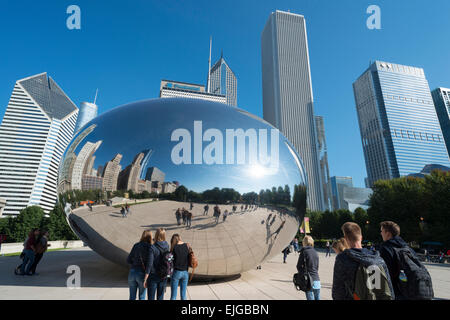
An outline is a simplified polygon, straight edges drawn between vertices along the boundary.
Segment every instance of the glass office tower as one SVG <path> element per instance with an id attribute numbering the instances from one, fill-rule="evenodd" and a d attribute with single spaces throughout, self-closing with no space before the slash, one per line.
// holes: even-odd
<path id="1" fill-rule="evenodd" d="M 292 143 L 303 160 L 306 169 L 308 193 L 307 204 L 309 209 L 323 211 L 324 207 L 323 191 L 320 174 L 318 148 L 313 107 L 313 98 L 306 27 L 306 22 L 302 15 L 277 10 L 270 15 L 262 33 L 262 76 L 263 98 L 263 115 L 264 119 L 280 130 Z"/>
<path id="2" fill-rule="evenodd" d="M 370 188 L 378 179 L 391 179 L 419 172 L 428 164 L 436 164 L 449 166 L 450 162 L 426 77 L 423 69 L 379 61 L 376 61 L 363 73 L 353 85 L 356 106 Z"/>
<path id="3" fill-rule="evenodd" d="M 58 169 L 61 158 L 68 144 L 72 138 L 78 113 L 77 107 L 54 81 L 45 73 L 44 73 L 16 81 L 10 100 L 0 127 L 0 197 L 6 199 L 6 205 L 2 214 L 9 215 L 17 215 L 25 206 L 40 205 L 46 213 L 53 209 L 57 198 L 57 189 Z"/>
<path id="4" fill-rule="evenodd" d="M 332 202 L 333 210 L 343 209 L 347 209 L 347 208 L 344 202 L 344 187 L 348 187 L 352 188 L 353 186 L 352 177 L 342 177 L 334 176 L 330 179 L 332 198 Z"/>
<path id="5" fill-rule="evenodd" d="M 332 209 L 332 205 L 330 187 L 330 180 L 328 160 L 326 140 L 325 135 L 324 120 L 322 116 L 315 116 L 315 121 L 317 133 L 318 148 L 320 169 L 320 175 L 322 183 L 323 192 L 325 204 L 325 209 Z"/>
<path id="6" fill-rule="evenodd" d="M 439 120 L 446 145 L 449 156 L 450 154 L 450 89 L 444 88 L 436 88 L 432 93 L 437 115 Z"/>
<path id="7" fill-rule="evenodd" d="M 210 73 L 210 87 L 207 91 L 210 93 L 217 95 L 222 95 L 226 96 L 226 103 L 231 106 L 237 106 L 237 80 L 235 75 L 222 56 L 211 68 Z"/>

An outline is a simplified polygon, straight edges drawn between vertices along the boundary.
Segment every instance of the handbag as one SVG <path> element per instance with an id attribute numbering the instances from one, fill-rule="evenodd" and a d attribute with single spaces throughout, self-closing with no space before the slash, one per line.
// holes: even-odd
<path id="1" fill-rule="evenodd" d="M 189 283 L 192 279 L 195 271 L 195 269 L 198 265 L 198 260 L 195 256 L 191 246 L 188 244 L 187 244 L 189 251 L 188 261 L 189 267 L 191 267 L 193 269 L 191 274 L 189 278 Z"/>
<path id="2" fill-rule="evenodd" d="M 303 267 L 301 271 L 293 275 L 293 282 L 295 287 L 298 291 L 302 291 L 307 292 L 311 290 L 313 281 L 312 278 L 307 269 L 306 259 L 304 253 L 303 256 Z M 302 254 L 303 252 L 299 253 Z"/>

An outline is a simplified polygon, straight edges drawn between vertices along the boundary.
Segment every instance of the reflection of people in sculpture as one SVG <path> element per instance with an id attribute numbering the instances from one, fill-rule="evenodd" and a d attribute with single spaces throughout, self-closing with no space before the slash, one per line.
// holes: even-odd
<path id="1" fill-rule="evenodd" d="M 223 216 L 223 221 L 224 223 L 228 215 L 228 210 L 225 210 Z"/>
<path id="2" fill-rule="evenodd" d="M 67 202 L 64 209 L 65 213 L 67 217 L 72 213 L 72 211 L 70 203 Z"/>
<path id="3" fill-rule="evenodd" d="M 270 218 L 272 217 L 272 213 L 270 213 L 267 218 L 266 224 L 268 225 L 269 223 Z"/>
<path id="4" fill-rule="evenodd" d="M 209 207 L 209 206 L 207 203 L 204 207 L 204 211 L 203 215 L 208 215 Z"/>
<path id="5" fill-rule="evenodd" d="M 276 234 L 275 235 L 274 241 L 276 239 L 280 232 L 282 228 L 283 228 L 286 221 L 282 221 L 282 222 L 278 228 L 272 235 Z"/>
<path id="6" fill-rule="evenodd" d="M 190 202 L 190 210 L 192 210 L 194 206 L 192 202 Z"/>
<path id="7" fill-rule="evenodd" d="M 237 209 L 237 206 L 235 205 L 233 205 L 232 209 L 233 213 L 235 213 Z"/>
<path id="8" fill-rule="evenodd" d="M 182 216 L 180 208 L 178 208 L 175 213 L 176 218 L 177 220 L 177 224 L 180 225 L 181 223 Z"/>
<path id="9" fill-rule="evenodd" d="M 121 207 L 120 213 L 121 213 L 123 218 L 126 218 L 126 211 L 123 205 Z"/>
<path id="10" fill-rule="evenodd" d="M 216 203 L 216 206 L 214 208 L 214 215 L 216 224 L 218 223 L 221 212 L 220 209 Z"/>
<path id="11" fill-rule="evenodd" d="M 241 207 L 241 213 L 243 210 L 244 206 L 242 204 Z"/>
<path id="12" fill-rule="evenodd" d="M 183 225 L 186 225 L 186 210 L 183 206 L 182 211 L 182 215 Z"/>
<path id="13" fill-rule="evenodd" d="M 186 226 L 190 228 L 191 227 L 192 213 L 192 212 L 186 210 Z"/>

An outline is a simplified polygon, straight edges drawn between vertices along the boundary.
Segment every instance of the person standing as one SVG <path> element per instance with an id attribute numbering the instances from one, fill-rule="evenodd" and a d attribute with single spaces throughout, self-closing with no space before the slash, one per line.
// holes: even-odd
<path id="1" fill-rule="evenodd" d="M 181 223 L 182 215 L 180 209 L 181 208 L 178 208 L 175 213 L 176 218 L 177 222 L 177 225 L 180 225 Z"/>
<path id="2" fill-rule="evenodd" d="M 203 215 L 208 215 L 209 207 L 209 206 L 207 203 L 204 207 L 204 211 Z"/>
<path id="3" fill-rule="evenodd" d="M 121 213 L 123 218 L 126 218 L 126 211 L 123 205 L 121 207 L 120 213 Z"/>
<path id="4" fill-rule="evenodd" d="M 351 222 L 343 223 L 342 231 L 349 248 L 336 256 L 333 274 L 332 296 L 333 300 L 362 300 L 366 299 L 387 300 L 393 300 L 395 296 L 390 277 L 388 268 L 385 262 L 380 256 L 378 252 L 374 252 L 362 247 L 362 236 L 361 229 L 358 224 Z M 371 270 L 375 270 L 379 276 L 378 280 L 379 288 L 375 291 L 371 288 L 363 281 L 356 281 L 364 279 L 363 275 Z"/>
<path id="5" fill-rule="evenodd" d="M 298 238 L 295 238 L 294 241 L 293 245 L 294 247 L 295 252 L 298 253 L 299 253 L 300 249 L 299 248 Z"/>
<path id="6" fill-rule="evenodd" d="M 412 250 L 400 236 L 400 229 L 399 225 L 391 221 L 383 221 L 380 225 L 383 242 L 380 248 L 380 255 L 386 263 L 390 276 L 395 294 L 396 300 L 416 300 L 423 299 L 425 300 L 432 299 L 434 295 L 431 278 L 427 270 L 419 260 L 414 250 Z"/>
<path id="7" fill-rule="evenodd" d="M 148 290 L 148 300 L 155 300 L 155 293 L 157 300 L 164 300 L 164 294 L 167 283 L 167 275 L 161 276 L 162 263 L 164 263 L 164 255 L 170 251 L 169 244 L 165 241 L 166 237 L 166 231 L 162 228 L 158 228 L 155 234 L 154 240 L 154 244 L 151 246 L 151 250 L 149 262 L 150 266 L 150 273 L 145 273 L 144 285 Z"/>
<path id="8" fill-rule="evenodd" d="M 190 246 L 186 243 L 183 242 L 179 234 L 173 234 L 171 241 L 171 252 L 173 253 L 174 261 L 174 270 L 171 281 L 171 300 L 176 300 L 177 294 L 178 286 L 180 286 L 180 294 L 181 300 L 186 300 L 186 293 L 189 277 L 188 269 L 189 267 L 189 262 Z"/>
<path id="9" fill-rule="evenodd" d="M 182 217 L 183 225 L 186 225 L 186 215 L 187 211 L 183 206 L 182 211 Z"/>
<path id="10" fill-rule="evenodd" d="M 134 245 L 127 259 L 127 263 L 130 265 L 130 269 L 128 277 L 129 291 L 129 300 L 136 300 L 136 295 L 138 289 L 139 291 L 139 300 L 145 300 L 146 293 L 145 282 L 145 275 L 150 273 L 151 269 L 150 260 L 152 240 L 152 234 L 150 230 L 145 230 L 142 234 L 140 241 Z"/>
<path id="11" fill-rule="evenodd" d="M 28 238 L 26 241 L 25 246 L 23 253 L 24 255 L 24 259 L 22 264 L 20 268 L 20 274 L 23 275 L 31 275 L 30 271 L 35 259 L 36 247 L 36 241 L 39 234 L 39 229 L 35 228 L 37 229 L 34 229 L 29 233 Z"/>
<path id="12" fill-rule="evenodd" d="M 286 262 L 287 257 L 290 252 L 289 246 L 288 246 L 282 251 L 283 255 L 283 263 L 287 263 Z"/>
<path id="13" fill-rule="evenodd" d="M 129 207 L 128 202 L 125 207 L 127 217 L 129 213 L 130 214 L 131 213 L 130 210 L 130 205 Z"/>
<path id="14" fill-rule="evenodd" d="M 190 211 L 186 211 L 186 225 L 189 229 L 191 226 L 192 216 L 192 212 Z"/>
<path id="15" fill-rule="evenodd" d="M 190 201 L 190 210 L 192 210 L 194 206 L 192 201 L 191 203 Z"/>
<path id="16" fill-rule="evenodd" d="M 306 292 L 305 291 L 307 300 L 320 300 L 320 293 L 321 285 L 318 271 L 319 269 L 319 258 L 317 253 L 314 247 L 314 241 L 312 237 L 307 235 L 304 238 L 302 242 L 303 248 L 301 249 L 297 264 L 297 269 L 300 274 L 309 273 L 310 276 L 313 282 L 311 284 L 311 290 Z"/>
<path id="17" fill-rule="evenodd" d="M 225 210 L 223 216 L 223 222 L 225 222 L 228 215 L 228 210 Z"/>
<path id="18" fill-rule="evenodd" d="M 331 256 L 331 246 L 329 241 L 327 241 L 326 244 L 326 255 L 325 257 L 329 256 L 330 258 Z"/>
<path id="19" fill-rule="evenodd" d="M 38 237 L 36 243 L 36 247 L 35 258 L 33 263 L 30 269 L 30 273 L 33 275 L 38 275 L 38 273 L 36 273 L 36 268 L 43 256 L 43 255 L 47 250 L 50 245 L 49 243 L 48 245 L 48 239 L 49 233 L 46 231 L 42 231 Z"/>

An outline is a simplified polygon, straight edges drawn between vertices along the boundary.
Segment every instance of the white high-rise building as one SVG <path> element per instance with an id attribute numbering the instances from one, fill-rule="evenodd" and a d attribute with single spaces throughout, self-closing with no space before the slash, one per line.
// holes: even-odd
<path id="1" fill-rule="evenodd" d="M 262 65 L 263 99 L 263 113 L 264 119 L 280 130 L 292 143 L 301 157 L 307 173 L 307 207 L 312 210 L 324 210 L 324 203 L 322 185 L 320 177 L 318 148 L 313 107 L 313 98 L 309 59 L 306 25 L 304 16 L 278 10 L 270 15 L 262 34 Z"/>
<path id="2" fill-rule="evenodd" d="M 235 75 L 222 56 L 221 56 L 219 60 L 214 64 L 210 71 L 210 87 L 206 90 L 210 93 L 218 95 L 226 95 L 226 103 L 231 106 L 237 106 L 237 79 Z"/>
<path id="3" fill-rule="evenodd" d="M 162 80 L 160 87 L 160 98 L 190 98 L 199 99 L 217 102 L 227 104 L 227 99 L 225 95 L 209 93 L 205 91 L 205 86 L 201 85 L 183 82 L 176 81 Z"/>
<path id="4" fill-rule="evenodd" d="M 20 210 L 28 206 L 37 205 L 41 206 L 47 213 L 54 208 L 57 198 L 57 187 L 58 169 L 61 158 L 72 137 L 78 113 L 78 108 L 55 82 L 55 81 L 43 73 L 17 81 L 14 88 L 0 128 L 0 197 L 6 199 L 6 205 L 3 212 L 4 215 L 18 215 Z"/>

